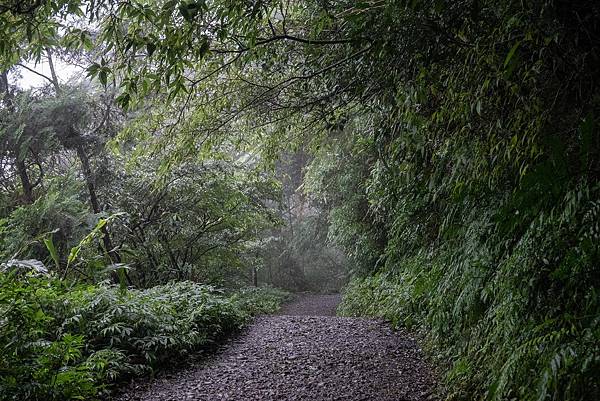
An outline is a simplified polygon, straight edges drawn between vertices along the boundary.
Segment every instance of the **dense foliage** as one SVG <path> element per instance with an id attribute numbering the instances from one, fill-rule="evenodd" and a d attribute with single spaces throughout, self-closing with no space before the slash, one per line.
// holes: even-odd
<path id="1" fill-rule="evenodd" d="M 580 1 L 575 5 L 475 2 L 439 9 L 418 8 L 403 14 L 414 23 L 426 23 L 433 15 L 449 37 L 423 35 L 416 49 L 414 35 L 398 41 L 406 46 L 402 59 L 409 63 L 398 70 L 392 99 L 348 124 L 336 137 L 353 138 L 349 144 L 333 140 L 315 170 L 317 194 L 334 196 L 352 182 L 358 192 L 343 196 L 332 209 L 332 236 L 346 246 L 363 274 L 348 286 L 341 313 L 383 316 L 396 323 L 423 328 L 434 353 L 445 364 L 449 399 L 581 400 L 599 398 L 600 390 L 597 373 L 600 367 L 599 231 L 599 164 L 597 47 L 598 7 Z M 369 171 L 349 172 L 344 166 L 362 164 L 366 158 Z M 584 22 L 575 20 L 574 14 L 591 18 Z"/>
<path id="2" fill-rule="evenodd" d="M 108 385 L 133 375 L 145 374 L 156 368 L 181 361 L 180 357 L 204 347 L 208 347 L 239 328 L 256 314 L 274 312 L 286 295 L 282 292 L 266 289 L 245 290 L 227 294 L 213 287 L 185 281 L 153 287 L 146 290 L 123 290 L 107 284 L 92 285 L 74 285 L 51 276 L 12 271 L 0 273 L 0 332 L 2 348 L 0 352 L 0 378 L 1 400 L 52 400 L 93 399 L 105 392 Z"/>
<path id="3" fill-rule="evenodd" d="M 15 94 L 3 73 L 0 87 L 5 93 L 1 119 L 3 180 L 0 232 L 3 258 L 39 258 L 53 262 L 56 273 L 72 272 L 91 282 L 105 278 L 142 286 L 180 279 L 220 282 L 250 281 L 250 275 L 295 288 L 309 288 L 305 266 L 332 258 L 327 271 L 317 271 L 316 280 L 328 277 L 337 283 L 338 248 L 349 258 L 353 280 L 347 287 L 341 313 L 377 315 L 421 331 L 443 371 L 449 399 L 532 400 L 600 399 L 600 296 L 600 183 L 599 87 L 600 7 L 594 0 L 481 0 L 251 1 L 239 0 L 191 1 L 48 0 L 39 2 L 8 2 L 0 7 L 1 64 L 8 68 L 22 60 L 51 59 L 50 46 L 73 58 L 95 46 L 87 72 L 102 85 L 93 90 L 86 111 L 67 101 L 57 101 L 65 91 L 51 78 L 53 88 L 41 94 Z M 74 118 L 50 124 L 41 109 L 73 111 Z M 92 249 L 81 237 L 94 229 L 102 252 Z M 298 169 L 285 166 L 299 150 L 309 152 Z M 51 197 L 57 187 L 68 188 L 67 196 Z M 105 143 L 122 156 L 106 152 Z M 70 249 L 83 249 L 70 258 Z M 239 266 L 237 278 L 229 268 Z"/>

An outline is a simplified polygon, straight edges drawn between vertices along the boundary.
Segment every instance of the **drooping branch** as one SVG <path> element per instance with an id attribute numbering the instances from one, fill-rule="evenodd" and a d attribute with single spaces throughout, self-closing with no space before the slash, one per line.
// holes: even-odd
<path id="1" fill-rule="evenodd" d="M 245 37 L 239 37 L 239 49 L 223 49 L 215 48 L 211 49 L 211 52 L 219 54 L 226 54 L 231 53 L 238 54 L 248 52 L 254 47 L 261 46 L 276 42 L 287 41 L 301 43 L 307 45 L 322 46 L 326 46 L 357 43 L 360 42 L 373 42 L 366 38 L 338 39 L 332 39 L 326 40 L 303 38 L 285 33 L 278 35 L 273 33 L 273 36 L 266 38 L 258 38 L 258 39 L 251 48 L 241 44 Z"/>

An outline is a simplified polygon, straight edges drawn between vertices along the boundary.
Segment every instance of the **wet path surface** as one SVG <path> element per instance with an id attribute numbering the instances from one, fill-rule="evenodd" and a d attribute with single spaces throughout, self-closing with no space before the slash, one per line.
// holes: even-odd
<path id="1" fill-rule="evenodd" d="M 204 364 L 190 368 L 150 381 L 131 384 L 118 400 L 178 401 L 189 400 L 308 400 L 359 400 L 390 401 L 431 400 L 432 378 L 416 342 L 404 332 L 391 330 L 386 323 L 369 319 L 334 317 L 335 307 L 339 301 L 339 295 L 303 295 L 283 309 L 279 315 L 258 318 L 245 332 L 228 345 L 226 349 Z"/>

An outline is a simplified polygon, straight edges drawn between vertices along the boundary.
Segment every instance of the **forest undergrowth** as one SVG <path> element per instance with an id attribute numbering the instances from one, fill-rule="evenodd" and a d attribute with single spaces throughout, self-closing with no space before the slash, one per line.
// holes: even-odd
<path id="1" fill-rule="evenodd" d="M 89 400 L 108 395 L 115 385 L 133 377 L 148 375 L 176 365 L 201 349 L 206 350 L 238 331 L 256 315 L 275 312 L 287 296 L 286 292 L 265 288 L 252 288 L 226 292 L 211 286 L 184 281 L 161 285 L 142 290 L 129 290 L 107 283 L 95 285 L 78 284 L 41 273 L 12 271 L 0 273 L 0 305 L 2 329 L 0 333 L 0 363 L 2 400 L 59 400 L 82 399 Z"/>

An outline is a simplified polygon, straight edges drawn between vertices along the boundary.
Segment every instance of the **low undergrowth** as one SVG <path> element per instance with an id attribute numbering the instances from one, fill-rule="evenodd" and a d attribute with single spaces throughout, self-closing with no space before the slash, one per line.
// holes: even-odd
<path id="1" fill-rule="evenodd" d="M 167 284 L 143 290 L 124 290 L 108 284 L 89 286 L 72 284 L 47 276 L 24 275 L 13 273 L 0 273 L 0 400 L 49 400 L 94 399 L 110 391 L 111 384 L 132 376 L 143 375 L 177 360 L 201 348 L 206 347 L 239 329 L 255 315 L 274 312 L 287 294 L 273 289 L 245 289 L 229 294 L 213 287 L 187 281 Z"/>
<path id="2" fill-rule="evenodd" d="M 420 334 L 433 361 L 442 374 L 445 399 L 450 400 L 570 400 L 574 401 L 598 399 L 600 392 L 597 373 L 600 366 L 600 332 L 597 291 L 593 281 L 582 282 L 579 276 L 561 276 L 562 286 L 553 288 L 549 280 L 541 282 L 525 279 L 522 275 L 534 276 L 533 269 L 540 267 L 529 264 L 527 250 L 521 248 L 495 268 L 486 269 L 463 254 L 465 259 L 456 258 L 457 252 L 441 252 L 434 256 L 408 258 L 394 268 L 388 267 L 372 275 L 353 279 L 347 286 L 337 313 L 347 316 L 371 316 L 386 319 L 394 326 L 406 327 Z M 580 261 L 569 260 L 564 263 L 576 263 L 582 272 L 595 268 Z M 567 292 L 576 281 L 582 290 L 578 295 Z M 554 302 L 549 302 L 548 297 L 554 297 Z"/>

